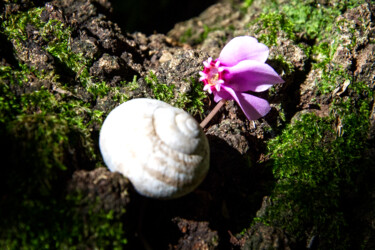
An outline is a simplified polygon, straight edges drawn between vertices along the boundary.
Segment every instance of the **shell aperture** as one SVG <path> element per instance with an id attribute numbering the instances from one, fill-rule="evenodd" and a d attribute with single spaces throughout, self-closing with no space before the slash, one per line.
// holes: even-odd
<path id="1" fill-rule="evenodd" d="M 149 197 L 164 199 L 178 198 L 192 191 L 202 182 L 208 171 L 209 165 L 209 147 L 207 138 L 193 117 L 185 111 L 158 100 L 141 98 L 131 100 L 120 105 L 110 112 L 103 124 L 100 133 L 99 146 L 105 163 L 110 170 L 119 172 L 128 178 L 139 193 Z"/>

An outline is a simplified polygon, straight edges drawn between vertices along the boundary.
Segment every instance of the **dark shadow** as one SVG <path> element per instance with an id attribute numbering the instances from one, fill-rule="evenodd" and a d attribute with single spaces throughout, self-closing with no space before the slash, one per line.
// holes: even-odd
<path id="1" fill-rule="evenodd" d="M 261 93 L 260 97 L 267 99 L 271 103 L 280 103 L 283 110 L 284 110 L 285 120 L 282 125 L 283 126 L 278 126 L 278 122 L 280 114 L 278 112 L 275 108 L 272 108 L 270 112 L 264 118 L 267 122 L 272 128 L 276 134 L 280 132 L 287 124 L 289 124 L 296 113 L 302 110 L 301 104 L 302 98 L 300 91 L 300 87 L 305 81 L 307 77 L 307 73 L 311 71 L 312 63 L 310 59 L 305 62 L 305 66 L 304 70 L 295 70 L 288 78 L 284 79 L 284 83 L 276 87 L 276 94 L 271 96 L 268 95 L 268 92 Z M 266 62 L 278 72 L 285 70 L 288 66 L 287 64 L 277 61 L 270 60 Z M 319 108 L 318 106 L 311 106 L 310 109 Z"/>
<path id="2" fill-rule="evenodd" d="M 138 195 L 133 195 L 132 205 L 127 212 L 127 225 L 134 225 L 138 228 L 129 229 L 129 232 L 137 231 L 133 239 L 129 239 L 129 249 L 135 249 L 146 248 L 148 245 L 152 249 L 167 249 L 169 244 L 177 244 L 178 239 L 183 236 L 179 231 L 177 224 L 173 222 L 173 218 L 179 217 L 185 219 L 197 221 L 208 221 L 210 229 L 218 232 L 220 244 L 220 249 L 230 249 L 230 236 L 229 231 L 234 235 L 249 227 L 262 203 L 262 199 L 265 195 L 269 195 L 274 185 L 274 181 L 271 169 L 260 165 L 242 155 L 217 136 L 208 136 L 211 152 L 209 173 L 201 185 L 193 192 L 179 199 L 163 201 L 145 198 Z"/>
<path id="3" fill-rule="evenodd" d="M 1 43 L 0 50 L 0 54 L 2 58 L 0 60 L 5 59 L 6 63 L 7 63 L 15 67 L 19 66 L 18 65 L 18 62 L 16 58 L 14 57 L 13 46 L 11 42 L 7 40 L 7 38 L 4 34 L 0 32 L 0 45 Z"/>
<path id="4" fill-rule="evenodd" d="M 149 35 L 155 32 L 160 33 L 166 33 L 173 28 L 175 23 L 187 20 L 200 14 L 204 10 L 213 4 L 217 2 L 217 0 L 208 0 L 204 1 L 196 0 L 185 1 L 165 0 L 157 0 L 153 1 L 149 0 L 129 0 L 125 1 L 121 0 L 112 0 L 113 13 L 110 19 L 118 23 L 122 30 L 131 33 L 137 31 L 148 34 Z"/>
<path id="5" fill-rule="evenodd" d="M 57 75 L 59 75 L 59 80 L 62 82 L 66 83 L 70 83 L 75 81 L 76 73 L 63 62 L 58 58 L 54 56 L 52 56 L 54 60 L 53 61 L 54 68 Z"/>
<path id="6" fill-rule="evenodd" d="M 375 231 L 374 229 L 375 213 L 374 209 L 375 205 L 375 182 L 373 181 L 375 177 L 375 171 L 373 164 L 375 159 L 374 150 L 374 144 L 368 146 L 372 149 L 367 151 L 367 157 L 359 160 L 357 164 L 360 166 L 361 171 L 355 175 L 354 181 L 354 185 L 346 188 L 343 193 L 344 193 L 340 206 L 343 210 L 344 216 L 346 220 L 347 224 L 348 235 L 350 236 L 350 242 L 352 246 L 352 249 L 375 249 Z M 324 245 L 324 241 L 322 241 L 320 245 Z"/>

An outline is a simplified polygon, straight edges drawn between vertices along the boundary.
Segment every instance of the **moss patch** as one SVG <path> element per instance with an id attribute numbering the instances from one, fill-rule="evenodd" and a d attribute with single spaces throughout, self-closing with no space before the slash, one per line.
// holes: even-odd
<path id="1" fill-rule="evenodd" d="M 265 221 L 284 228 L 293 235 L 300 239 L 309 235 L 319 234 L 326 246 L 337 248 L 348 246 L 350 238 L 345 217 L 345 208 L 342 203 L 355 183 L 356 175 L 359 171 L 364 171 L 369 167 L 368 162 L 364 157 L 366 153 L 369 124 L 370 106 L 373 100 L 373 94 L 364 83 L 358 83 L 350 87 L 354 97 L 334 100 L 329 117 L 319 117 L 312 113 L 302 114 L 300 118 L 286 127 L 280 135 L 268 142 L 268 146 L 273 163 L 273 173 L 278 180 L 272 196 L 273 206 L 269 209 Z"/>
<path id="2" fill-rule="evenodd" d="M 365 1 L 356 1 L 352 0 L 342 1 L 333 1 L 326 4 L 323 4 L 313 0 L 303 1 L 293 0 L 286 3 L 280 3 L 280 1 L 271 1 L 272 3 L 268 4 L 261 15 L 257 20 L 266 20 L 263 28 L 269 28 L 273 31 L 280 28 L 286 33 L 291 35 L 294 33 L 298 33 L 308 40 L 320 40 L 324 37 L 328 36 L 330 31 L 334 30 L 336 17 L 340 15 L 348 9 L 351 9 L 365 3 Z"/>
<path id="3" fill-rule="evenodd" d="M 96 145 L 98 133 L 97 129 L 103 121 L 104 111 L 93 108 L 97 100 L 109 94 L 113 100 L 121 102 L 127 100 L 127 90 L 137 87 L 135 77 L 133 83 L 123 83 L 124 86 L 110 87 L 106 83 L 92 78 L 87 70 L 94 59 L 71 51 L 72 29 L 60 20 L 50 19 L 46 21 L 40 20 L 45 8 L 32 8 L 30 10 L 3 17 L 0 31 L 13 45 L 14 51 L 17 56 L 28 46 L 28 41 L 32 39 L 46 57 L 52 57 L 55 65 L 47 65 L 48 70 L 39 68 L 21 57 L 17 57 L 18 65 L 9 65 L 0 61 L 0 129 L 1 147 L 6 149 L 1 152 L 3 181 L 0 185 L 0 213 L 5 216 L 1 222 L 0 248 L 19 249 L 77 248 L 90 246 L 94 248 L 122 248 L 126 241 L 124 234 L 124 227 L 119 218 L 110 211 L 92 211 L 86 219 L 77 213 L 79 197 L 67 197 L 65 184 L 76 169 L 92 169 L 101 163 Z M 66 78 L 71 72 L 75 74 Z M 57 68 L 61 69 L 58 73 Z"/>
<path id="4" fill-rule="evenodd" d="M 280 36 L 280 32 L 284 32 L 287 38 L 292 40 L 296 39 L 294 32 L 295 32 L 295 26 L 293 22 L 284 14 L 280 14 L 275 12 L 268 13 L 262 13 L 259 18 L 258 18 L 253 22 L 259 24 L 258 29 L 255 30 L 255 34 L 261 33 L 259 37 L 258 36 L 259 42 L 265 43 L 268 47 L 273 46 L 279 45 L 277 41 Z"/>
<path id="5" fill-rule="evenodd" d="M 157 77 L 153 72 L 149 72 L 149 76 L 145 76 L 145 81 L 151 89 L 153 94 L 153 98 L 163 101 L 172 105 L 178 108 L 183 109 L 189 113 L 194 116 L 200 114 L 201 116 L 204 112 L 203 108 L 204 104 L 202 100 L 206 98 L 206 94 L 203 90 L 203 84 L 196 79 L 192 77 L 189 79 L 184 80 L 190 84 L 190 91 L 183 93 L 178 92 L 175 85 L 171 84 L 168 85 L 160 82 Z"/>
<path id="6" fill-rule="evenodd" d="M 357 81 L 345 60 L 342 64 L 337 54 L 338 49 L 348 53 L 353 53 L 357 47 L 357 38 L 364 28 L 355 26 L 350 20 L 336 18 L 349 9 L 359 6 L 365 1 L 344 1 L 321 4 L 315 1 L 293 1 L 283 4 L 273 1 L 254 23 L 255 27 L 259 27 L 259 40 L 270 46 L 280 46 L 279 39 L 287 38 L 300 46 L 305 51 L 314 74 L 313 97 L 324 99 L 329 106 L 329 114 L 324 117 L 311 111 L 302 112 L 274 138 L 267 142 L 270 158 L 269 164 L 277 181 L 271 196 L 271 204 L 266 210 L 266 214 L 260 218 L 256 218 L 254 222 L 261 221 L 267 224 L 282 228 L 304 245 L 312 236 L 318 236 L 321 248 L 340 249 L 357 248 L 357 235 L 353 235 L 352 229 L 351 212 L 347 210 L 348 197 L 355 195 L 358 187 L 357 177 L 371 170 L 371 164 L 368 158 L 368 147 L 369 119 L 374 99 L 374 93 L 366 83 Z M 339 87 L 345 90 L 345 94 L 341 93 L 342 98 L 332 92 Z"/>
<path id="7" fill-rule="evenodd" d="M 73 72 L 76 73 L 82 84 L 85 86 L 89 79 L 89 73 L 87 69 L 91 63 L 93 58 L 87 58 L 81 53 L 74 53 L 71 48 L 72 34 L 71 28 L 59 20 L 50 19 L 46 22 L 41 20 L 41 16 L 45 8 L 33 8 L 28 11 L 12 15 L 7 17 L 2 24 L 3 32 L 13 44 L 16 50 L 22 50 L 21 42 L 30 39 L 31 34 L 27 32 L 28 27 L 36 33 L 31 35 L 43 40 L 41 41 L 46 44 L 42 48 L 56 59 L 55 60 L 64 65 Z"/>

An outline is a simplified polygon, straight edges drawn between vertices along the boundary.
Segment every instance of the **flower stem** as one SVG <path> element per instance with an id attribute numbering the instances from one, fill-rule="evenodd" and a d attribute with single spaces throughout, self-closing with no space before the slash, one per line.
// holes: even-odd
<path id="1" fill-rule="evenodd" d="M 221 99 L 216 105 L 214 108 L 208 115 L 200 124 L 201 127 L 204 128 L 216 114 L 225 103 L 227 101 L 223 99 Z"/>

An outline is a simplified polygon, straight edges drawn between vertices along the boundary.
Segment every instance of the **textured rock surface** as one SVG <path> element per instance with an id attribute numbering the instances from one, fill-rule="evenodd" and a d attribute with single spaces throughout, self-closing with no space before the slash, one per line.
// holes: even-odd
<path id="1" fill-rule="evenodd" d="M 179 218 L 175 218 L 174 221 L 178 226 L 181 232 L 184 236 L 180 238 L 178 244 L 173 247 L 173 249 L 216 249 L 218 246 L 218 236 L 216 231 L 212 231 L 208 226 L 208 222 L 202 222 L 192 221 L 184 219 Z"/>
<path id="2" fill-rule="evenodd" d="M 258 223 L 250 229 L 247 233 L 247 238 L 242 248 L 245 249 L 286 249 L 284 250 L 294 249 L 285 233 L 278 229 L 273 228 L 269 226 L 263 225 Z"/>
<path id="3" fill-rule="evenodd" d="M 120 214 L 130 201 L 129 193 L 128 190 L 130 185 L 128 180 L 124 178 L 118 173 L 111 173 L 105 168 L 101 167 L 91 171 L 80 170 L 74 173 L 68 185 L 69 193 L 78 195 L 84 197 L 80 201 L 79 207 L 80 205 L 81 212 L 84 216 L 88 216 L 90 209 L 95 212 L 100 210 L 109 211 L 114 211 L 114 213 Z"/>

